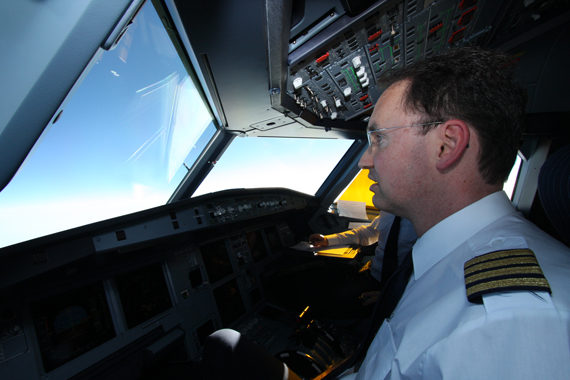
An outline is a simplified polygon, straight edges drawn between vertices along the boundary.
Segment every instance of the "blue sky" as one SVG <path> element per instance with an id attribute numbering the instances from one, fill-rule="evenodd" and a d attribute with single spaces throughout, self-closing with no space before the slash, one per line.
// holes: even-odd
<path id="1" fill-rule="evenodd" d="M 353 140 L 288 138 L 249 138 L 236 138 L 195 193 L 197 195 L 214 191 L 225 188 L 284 187 L 314 195 L 319 188 L 352 144 Z"/>

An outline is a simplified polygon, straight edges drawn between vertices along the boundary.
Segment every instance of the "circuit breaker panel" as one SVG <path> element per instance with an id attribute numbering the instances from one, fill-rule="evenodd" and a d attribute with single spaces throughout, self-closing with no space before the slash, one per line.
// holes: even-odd
<path id="1" fill-rule="evenodd" d="M 386 72 L 411 64 L 416 60 L 435 54 L 449 47 L 470 44 L 480 44 L 491 29 L 484 24 L 491 17 L 487 17 L 484 23 L 476 22 L 480 9 L 486 4 L 485 0 L 445 0 L 439 1 L 428 0 L 384 1 L 356 17 L 343 16 L 306 43 L 292 51 L 288 57 L 289 70 L 287 93 L 301 109 L 307 110 L 320 119 L 332 119 L 349 120 L 369 114 L 382 92 L 376 82 Z"/>

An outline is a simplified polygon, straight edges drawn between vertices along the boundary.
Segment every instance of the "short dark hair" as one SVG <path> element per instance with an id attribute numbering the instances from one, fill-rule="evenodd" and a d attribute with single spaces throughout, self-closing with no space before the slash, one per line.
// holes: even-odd
<path id="1" fill-rule="evenodd" d="M 521 88 L 515 76 L 514 58 L 508 55 L 497 51 L 484 50 L 472 47 L 449 49 L 438 55 L 434 55 L 407 67 L 394 70 L 380 80 L 380 85 L 387 87 L 392 84 L 405 80 L 410 82 L 404 100 L 404 106 L 409 110 L 424 115 L 419 122 L 423 123 L 457 118 L 462 120 L 474 128 L 480 137 L 481 147 L 478 159 L 478 168 L 485 181 L 491 185 L 506 181 L 516 158 L 524 125 L 524 116 L 527 99 L 526 91 Z M 423 133 L 428 133 L 434 126 L 425 126 Z"/>

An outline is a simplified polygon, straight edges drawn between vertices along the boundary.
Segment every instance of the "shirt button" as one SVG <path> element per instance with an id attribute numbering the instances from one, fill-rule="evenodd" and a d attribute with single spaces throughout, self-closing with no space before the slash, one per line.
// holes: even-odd
<path id="1" fill-rule="evenodd" d="M 504 240 L 502 239 L 497 239 L 493 240 L 491 244 L 493 248 L 494 247 L 497 248 L 502 246 L 504 242 Z"/>

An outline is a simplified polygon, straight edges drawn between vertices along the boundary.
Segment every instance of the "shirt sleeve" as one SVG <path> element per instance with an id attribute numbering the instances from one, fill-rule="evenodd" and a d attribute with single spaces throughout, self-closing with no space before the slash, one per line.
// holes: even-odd
<path id="1" fill-rule="evenodd" d="M 376 217 L 369 225 L 361 226 L 355 229 L 345 231 L 341 233 L 330 235 L 324 236 L 328 239 L 329 245 L 358 244 L 360 245 L 367 246 L 372 245 L 378 241 L 379 231 L 376 229 L 380 220 L 380 217 Z"/>

